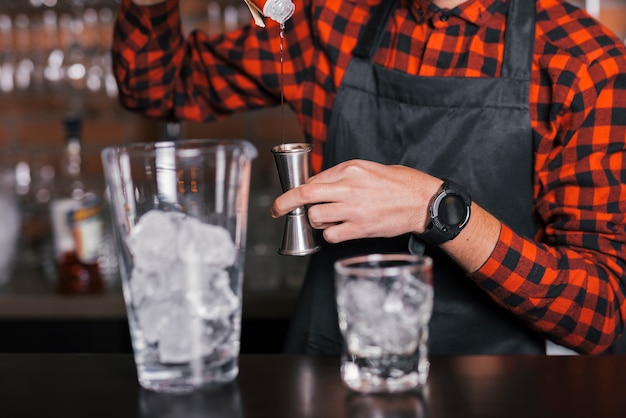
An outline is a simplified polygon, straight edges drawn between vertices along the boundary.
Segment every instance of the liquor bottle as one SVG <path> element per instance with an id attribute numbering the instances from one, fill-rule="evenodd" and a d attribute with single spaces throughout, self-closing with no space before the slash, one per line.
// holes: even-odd
<path id="1" fill-rule="evenodd" d="M 250 10 L 256 24 L 261 27 L 265 27 L 265 25 L 262 16 L 268 17 L 282 25 L 292 16 L 295 10 L 295 4 L 290 0 L 244 0 L 244 1 Z"/>
<path id="2" fill-rule="evenodd" d="M 87 189 L 81 170 L 81 145 L 80 140 L 81 118 L 73 115 L 65 119 L 66 143 L 64 158 L 64 171 L 59 184 L 55 190 L 55 196 L 51 205 L 51 214 L 55 248 L 57 288 L 61 294 L 101 293 L 105 290 L 98 263 L 98 257 L 103 235 L 101 201 L 97 194 Z"/>

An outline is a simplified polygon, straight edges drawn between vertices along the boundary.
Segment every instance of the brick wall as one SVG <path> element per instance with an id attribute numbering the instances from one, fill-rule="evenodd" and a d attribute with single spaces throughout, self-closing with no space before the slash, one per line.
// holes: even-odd
<path id="1" fill-rule="evenodd" d="M 20 159 L 43 161 L 58 166 L 65 141 L 63 119 L 70 111 L 70 106 L 64 101 L 52 96 L 16 93 L 0 95 L 0 162 L 6 163 Z M 99 152 L 106 146 L 127 144 L 133 142 L 149 142 L 165 138 L 165 124 L 125 110 L 113 99 L 103 96 L 92 96 L 86 100 L 81 112 L 83 116 L 82 141 L 85 174 L 93 178 L 103 175 Z M 247 139 L 257 146 L 260 155 L 253 167 L 265 176 L 273 167 L 269 150 L 272 146 L 282 142 L 282 109 L 275 108 L 237 114 L 219 122 L 203 123 L 182 122 L 181 127 L 181 138 L 200 138 Z M 302 140 L 303 136 L 295 116 L 286 108 L 285 113 L 285 135 L 287 141 Z"/>

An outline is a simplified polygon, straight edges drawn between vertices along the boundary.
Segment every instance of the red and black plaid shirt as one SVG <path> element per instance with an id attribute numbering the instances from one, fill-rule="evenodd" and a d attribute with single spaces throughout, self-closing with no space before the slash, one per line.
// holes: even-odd
<path id="1" fill-rule="evenodd" d="M 538 0 L 535 49 L 530 97 L 534 151 L 534 206 L 540 230 L 534 240 L 524 239 L 505 225 L 491 258 L 471 278 L 503 306 L 520 316 L 528 325 L 561 344 L 586 353 L 599 353 L 611 345 L 626 319 L 625 278 L 626 237 L 626 47 L 583 11 L 559 0 Z M 123 0 L 115 32 L 114 61 L 123 105 L 152 117 L 210 121 L 233 112 L 280 104 L 280 52 L 279 26 L 269 20 L 267 29 L 250 26 L 234 32 L 210 37 L 196 31 L 186 38 L 182 34 L 177 0 L 142 8 Z M 404 0 L 387 27 L 390 43 L 380 47 L 374 61 L 387 67 L 422 76 L 499 77 L 503 52 L 503 40 L 508 4 L 505 0 L 469 0 L 453 10 L 440 10 L 426 0 Z M 298 117 L 307 138 L 314 144 L 313 166 L 319 170 L 333 102 L 360 32 L 373 7 L 382 0 L 296 0 L 296 14 L 285 24 L 284 97 Z"/>

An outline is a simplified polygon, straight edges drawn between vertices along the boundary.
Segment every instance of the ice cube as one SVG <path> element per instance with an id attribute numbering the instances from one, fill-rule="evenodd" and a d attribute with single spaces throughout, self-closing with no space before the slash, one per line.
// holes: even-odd
<path id="1" fill-rule="evenodd" d="M 350 281 L 346 283 L 345 294 L 346 294 L 345 307 L 354 314 L 361 315 L 370 314 L 383 304 L 385 299 L 385 289 L 377 281 L 361 280 L 356 281 Z"/>
<path id="2" fill-rule="evenodd" d="M 186 215 L 181 213 L 152 210 L 142 216 L 132 230 L 126 242 L 133 257 L 135 265 L 145 269 L 160 270 L 166 267 L 176 259 L 177 255 L 173 248 L 173 243 L 176 242 L 179 226 Z"/>
<path id="3" fill-rule="evenodd" d="M 358 352 L 373 352 L 404 353 L 413 351 L 417 348 L 419 332 L 422 325 L 428 322 L 432 308 L 432 288 L 411 277 L 404 281 L 398 281 L 390 284 L 379 281 L 353 281 L 346 284 L 344 290 L 346 294 L 343 301 L 346 321 L 349 326 L 347 341 L 351 351 Z"/>
<path id="4" fill-rule="evenodd" d="M 166 363 L 180 363 L 188 361 L 194 357 L 192 351 L 198 347 L 196 341 L 202 341 L 202 326 L 199 322 L 199 318 L 193 318 L 189 313 L 185 306 L 178 306 L 168 312 L 159 331 L 158 348 L 160 361 Z M 197 359 L 202 355 L 198 354 Z"/>
<path id="5" fill-rule="evenodd" d="M 221 268 L 229 267 L 234 263 L 236 256 L 236 249 L 229 232 L 223 227 L 204 223 L 194 218 L 187 218 L 181 225 L 178 234 L 176 244 L 179 257 L 183 260 L 188 261 L 200 260 L 205 263 Z"/>
<path id="6" fill-rule="evenodd" d="M 173 305 L 171 301 L 164 300 L 166 301 L 151 302 L 145 303 L 134 310 L 138 323 L 144 338 L 148 344 L 153 344 L 159 341 L 163 329 L 167 324 L 171 309 Z"/>
<path id="7" fill-rule="evenodd" d="M 229 321 L 205 321 L 198 317 L 190 314 L 188 310 L 183 307 L 179 307 L 170 312 L 161 329 L 158 347 L 160 361 L 164 363 L 183 363 L 215 354 L 216 350 L 225 342 L 232 333 L 234 328 Z"/>
<path id="8" fill-rule="evenodd" d="M 127 241 L 130 250 L 134 257 L 134 266 L 130 281 L 131 300 L 138 324 L 148 344 L 157 344 L 160 360 L 167 363 L 181 363 L 212 354 L 222 344 L 233 337 L 235 330 L 233 314 L 240 308 L 239 298 L 231 286 L 231 277 L 227 268 L 234 264 L 237 250 L 228 231 L 223 227 L 206 224 L 190 216 L 174 212 L 152 211 L 141 217 Z"/>
<path id="9" fill-rule="evenodd" d="M 172 298 L 176 294 L 184 294 L 185 290 L 185 276 L 186 270 L 184 264 L 175 260 L 172 264 L 161 270 L 152 270 L 143 268 L 143 266 L 137 266 L 133 269 L 130 281 L 130 285 L 132 301 L 134 306 L 139 306 L 144 303 L 152 303 Z"/>
<path id="10" fill-rule="evenodd" d="M 201 304 L 197 313 L 203 318 L 207 320 L 213 320 L 226 319 L 236 311 L 239 307 L 239 299 L 230 287 L 230 275 L 225 270 L 221 270 L 212 272 L 201 297 Z"/>

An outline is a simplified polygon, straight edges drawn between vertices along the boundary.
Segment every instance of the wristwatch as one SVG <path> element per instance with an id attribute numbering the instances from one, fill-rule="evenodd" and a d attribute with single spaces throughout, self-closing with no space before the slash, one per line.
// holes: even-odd
<path id="1" fill-rule="evenodd" d="M 442 187 L 432 199 L 429 205 L 429 210 L 430 220 L 423 234 L 417 236 L 429 244 L 438 245 L 448 241 L 454 239 L 468 223 L 470 218 L 471 199 L 469 193 L 463 189 L 460 185 L 448 179 L 444 179 Z"/>

